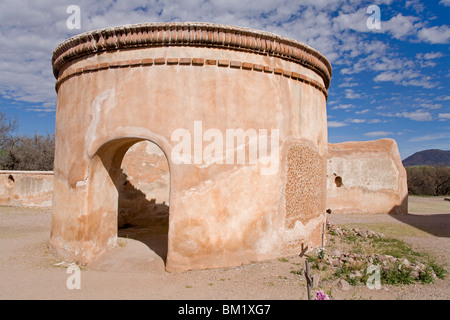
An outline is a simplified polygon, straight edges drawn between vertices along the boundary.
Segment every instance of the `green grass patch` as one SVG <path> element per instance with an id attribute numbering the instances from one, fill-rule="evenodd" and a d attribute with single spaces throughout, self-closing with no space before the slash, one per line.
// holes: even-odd
<path id="1" fill-rule="evenodd" d="M 391 237 L 380 238 L 376 237 L 366 238 L 349 232 L 345 235 L 339 236 L 329 232 L 327 242 L 326 252 L 330 254 L 333 250 L 337 249 L 342 253 L 348 254 L 340 257 L 327 257 L 321 260 L 316 252 L 306 255 L 310 265 L 310 270 L 319 273 L 321 279 L 328 279 L 332 281 L 336 279 L 345 279 L 349 284 L 354 285 L 366 284 L 367 280 L 372 274 L 367 273 L 369 266 L 374 265 L 379 267 L 381 284 L 386 285 L 406 285 L 414 283 L 434 283 L 436 277 L 440 279 L 445 279 L 447 272 L 444 265 L 437 263 L 429 253 L 415 251 L 411 245 L 401 240 Z M 331 267 L 330 260 L 334 260 L 335 267 Z M 378 229 L 378 230 L 370 229 L 379 232 L 385 231 Z M 336 266 L 336 259 L 340 260 Z M 357 226 L 361 229 L 361 224 Z M 291 271 L 292 274 L 297 271 Z"/>

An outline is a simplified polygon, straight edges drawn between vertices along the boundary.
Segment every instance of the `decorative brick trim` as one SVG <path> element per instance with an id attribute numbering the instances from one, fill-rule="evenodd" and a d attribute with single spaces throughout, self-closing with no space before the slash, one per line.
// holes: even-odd
<path id="1" fill-rule="evenodd" d="M 319 52 L 303 43 L 270 33 L 246 28 L 214 24 L 200 23 L 149 23 L 147 24 L 130 25 L 98 30 L 81 34 L 64 41 L 55 50 L 52 58 L 53 72 L 57 79 L 61 76 L 60 71 L 70 62 L 89 55 L 110 51 L 148 47 L 184 46 L 221 48 L 231 50 L 242 51 L 276 57 L 297 63 L 314 71 L 322 77 L 326 88 L 329 87 L 332 71 L 329 61 Z M 155 60 L 153 64 L 162 64 Z M 145 65 L 150 65 L 148 60 Z"/>
<path id="2" fill-rule="evenodd" d="M 162 66 L 162 65 L 173 66 L 179 65 L 184 66 L 215 66 L 223 68 L 229 68 L 246 70 L 271 74 L 282 76 L 310 85 L 322 92 L 327 100 L 328 96 L 327 89 L 319 82 L 301 74 L 280 68 L 275 68 L 247 62 L 220 60 L 197 58 L 157 58 L 153 59 L 147 58 L 145 59 L 137 59 L 121 61 L 116 61 L 109 63 L 103 63 L 91 65 L 81 68 L 69 68 L 60 76 L 56 83 L 55 88 L 57 92 L 61 84 L 72 77 L 80 75 L 83 73 L 94 72 L 110 69 L 137 67 Z"/>

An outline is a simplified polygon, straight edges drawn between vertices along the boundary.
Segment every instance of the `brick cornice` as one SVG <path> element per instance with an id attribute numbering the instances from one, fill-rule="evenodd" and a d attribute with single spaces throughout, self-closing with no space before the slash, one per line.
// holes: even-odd
<path id="1" fill-rule="evenodd" d="M 96 72 L 109 69 L 130 68 L 139 67 L 160 66 L 165 65 L 170 66 L 174 66 L 178 65 L 183 66 L 214 66 L 222 68 L 228 68 L 239 69 L 277 75 L 292 79 L 309 85 L 324 93 L 326 100 L 328 97 L 327 89 L 319 82 L 304 75 L 291 71 L 280 68 L 276 68 L 267 65 L 255 64 L 248 62 L 235 61 L 198 58 L 164 58 L 162 57 L 153 59 L 151 58 L 116 61 L 109 63 L 92 64 L 82 68 L 76 68 L 69 67 L 58 79 L 55 86 L 57 93 L 62 83 L 75 76 L 90 72 Z"/>
<path id="2" fill-rule="evenodd" d="M 60 77 L 59 71 L 67 63 L 84 56 L 109 51 L 147 47 L 178 46 L 191 46 L 219 48 L 225 48 L 230 50 L 245 51 L 277 57 L 297 63 L 318 73 L 324 81 L 325 88 L 329 87 L 332 71 L 329 61 L 319 52 L 303 43 L 270 33 L 247 28 L 205 23 L 148 23 L 146 24 L 129 25 L 98 30 L 84 33 L 71 38 L 60 44 L 54 51 L 52 59 L 53 71 L 56 78 Z"/>

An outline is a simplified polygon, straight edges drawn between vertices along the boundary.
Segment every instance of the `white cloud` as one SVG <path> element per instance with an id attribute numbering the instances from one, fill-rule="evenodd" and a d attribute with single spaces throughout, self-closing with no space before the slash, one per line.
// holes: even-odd
<path id="1" fill-rule="evenodd" d="M 332 110 L 345 110 L 355 108 L 355 106 L 351 104 L 342 104 L 338 105 L 332 108 Z"/>
<path id="2" fill-rule="evenodd" d="M 333 25 L 335 30 L 342 30 L 349 29 L 360 32 L 367 32 L 376 29 L 369 29 L 367 26 L 367 20 L 369 16 L 366 14 L 367 7 L 363 7 L 356 11 L 351 13 L 345 13 L 340 11 L 338 16 L 333 19 Z"/>
<path id="3" fill-rule="evenodd" d="M 445 120 L 450 119 L 450 113 L 440 113 L 439 115 L 438 113 L 438 118 L 441 120 Z M 450 137 L 449 138 L 450 140 Z"/>
<path id="4" fill-rule="evenodd" d="M 385 131 L 375 131 L 371 132 L 368 132 L 364 134 L 364 136 L 373 137 L 375 137 L 390 136 L 394 134 L 393 132 Z"/>
<path id="5" fill-rule="evenodd" d="M 365 114 L 371 111 L 369 110 L 371 109 L 366 109 L 359 111 L 355 111 L 355 114 Z"/>
<path id="6" fill-rule="evenodd" d="M 429 121 L 433 120 L 433 116 L 430 112 L 419 109 L 411 112 L 407 111 L 400 112 L 394 113 L 380 113 L 379 115 L 385 116 L 388 117 L 401 117 L 409 119 L 415 121 Z"/>
<path id="7" fill-rule="evenodd" d="M 410 139 L 411 142 L 420 142 L 436 140 L 447 139 L 450 135 L 450 133 L 435 133 L 437 134 L 422 135 L 424 136 L 415 137 Z"/>
<path id="8" fill-rule="evenodd" d="M 433 110 L 440 109 L 442 106 L 442 104 L 438 104 L 423 103 L 423 104 L 419 105 L 424 108 Z"/>
<path id="9" fill-rule="evenodd" d="M 382 23 L 382 29 L 386 31 L 391 34 L 394 38 L 398 39 L 402 39 L 407 36 L 414 35 L 417 31 L 420 24 L 418 23 L 419 19 L 413 16 L 403 16 L 400 12 L 399 14 L 387 21 Z"/>
<path id="10" fill-rule="evenodd" d="M 441 26 L 436 26 L 428 28 L 423 28 L 418 31 L 418 39 L 433 44 L 446 44 L 450 42 L 450 29 L 447 25 L 443 25 Z"/>
<path id="11" fill-rule="evenodd" d="M 346 89 L 345 92 L 345 97 L 348 99 L 356 99 L 361 98 L 361 94 L 360 93 L 356 93 L 353 89 Z"/>
<path id="12" fill-rule="evenodd" d="M 367 122 L 366 121 L 366 119 L 349 119 L 348 122 L 358 124 Z"/>
<path id="13" fill-rule="evenodd" d="M 446 6 L 450 6 L 450 0 L 440 0 L 439 4 Z"/>
<path id="14" fill-rule="evenodd" d="M 420 13 L 424 11 L 424 4 L 419 1 L 421 0 L 407 0 L 405 4 L 405 7 L 408 8 L 412 7 L 413 9 L 416 13 Z"/>
<path id="15" fill-rule="evenodd" d="M 421 25 L 419 22 L 419 18 L 412 16 L 404 16 L 400 13 L 388 20 L 383 20 L 383 15 L 381 10 L 381 21 L 379 29 L 373 28 L 369 28 L 366 23 L 371 16 L 366 13 L 367 7 L 363 7 L 354 12 L 348 13 L 339 12 L 339 15 L 333 19 L 333 26 L 335 30 L 351 30 L 364 33 L 387 33 L 397 39 L 401 39 L 415 34 Z"/>
<path id="16" fill-rule="evenodd" d="M 397 116 L 399 116 L 407 118 L 411 120 L 418 121 L 431 121 L 433 118 L 430 112 L 426 111 L 418 110 L 417 111 L 409 112 L 402 112 L 397 114 Z"/>
<path id="17" fill-rule="evenodd" d="M 440 58 L 444 56 L 441 52 L 430 52 L 428 53 L 424 53 L 426 54 L 420 53 L 416 54 L 416 58 L 421 59 L 429 60 L 434 59 Z"/>
<path id="18" fill-rule="evenodd" d="M 416 86 L 426 88 L 433 88 L 437 86 L 437 83 L 432 82 L 432 77 L 423 75 L 420 72 L 414 71 L 411 69 L 404 69 L 402 70 L 396 70 L 386 71 L 379 74 L 374 78 L 374 82 L 393 82 L 398 85 L 407 86 Z"/>
<path id="19" fill-rule="evenodd" d="M 347 126 L 348 124 L 344 122 L 336 121 L 328 121 L 327 124 L 328 128 L 337 128 Z"/>
<path id="20" fill-rule="evenodd" d="M 345 83 L 341 83 L 341 84 L 337 86 L 340 88 L 347 88 L 345 87 L 349 88 L 358 86 L 360 84 L 353 82 L 343 82 Z"/>

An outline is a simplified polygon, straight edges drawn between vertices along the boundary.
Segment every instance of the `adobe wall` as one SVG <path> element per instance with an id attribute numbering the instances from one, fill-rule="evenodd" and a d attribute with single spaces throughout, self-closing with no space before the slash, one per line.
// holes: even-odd
<path id="1" fill-rule="evenodd" d="M 52 206 L 53 186 L 53 172 L 41 171 L 6 171 L 0 170 L 0 206 L 36 207 L 47 208 Z"/>
<path id="2" fill-rule="evenodd" d="M 53 63 L 58 99 L 56 118 L 55 183 L 50 244 L 52 251 L 67 260 L 86 264 L 117 244 L 117 207 L 123 174 L 120 165 L 127 150 L 139 141 L 153 141 L 161 150 L 167 159 L 170 175 L 170 212 L 166 270 L 171 271 L 229 266 L 300 252 L 302 245 L 312 248 L 320 245 L 322 225 L 325 221 L 326 197 L 326 153 L 327 145 L 326 102 L 331 70 L 329 63 L 320 53 L 301 43 L 271 34 L 244 28 L 198 23 L 173 23 L 134 25 L 94 31 L 70 38 L 54 51 Z M 258 131 L 257 138 L 219 146 L 211 135 L 238 129 Z M 237 160 L 241 149 L 249 150 L 258 141 L 259 152 L 263 138 L 272 146 L 265 152 L 257 153 L 258 161 L 241 163 Z M 180 130 L 193 138 L 183 147 L 193 150 L 192 157 L 180 156 L 180 139 L 172 139 Z M 211 146 L 217 152 L 211 161 Z"/>
<path id="3" fill-rule="evenodd" d="M 120 193 L 123 197 L 120 203 L 118 215 L 119 225 L 126 223 L 134 216 L 146 210 L 144 206 L 150 203 L 169 205 L 170 176 L 166 158 L 162 151 L 154 144 L 146 141 L 133 145 L 124 156 L 121 166 L 122 173 Z M 52 207 L 54 173 L 50 171 L 16 171 L 0 170 L 0 206 L 48 208 Z"/>
<path id="4" fill-rule="evenodd" d="M 408 213 L 407 200 L 408 192 L 406 171 L 403 167 L 396 142 L 391 139 L 381 139 L 376 141 L 356 142 L 347 142 L 328 145 L 327 182 L 327 208 L 331 209 L 333 213 Z"/>

